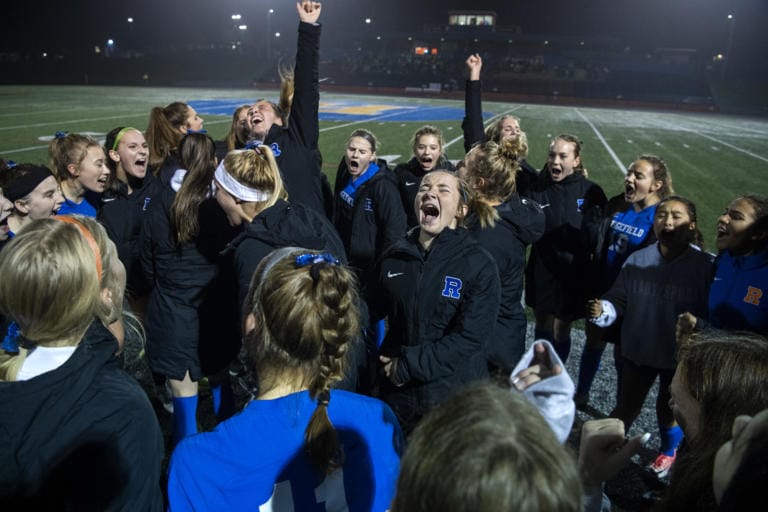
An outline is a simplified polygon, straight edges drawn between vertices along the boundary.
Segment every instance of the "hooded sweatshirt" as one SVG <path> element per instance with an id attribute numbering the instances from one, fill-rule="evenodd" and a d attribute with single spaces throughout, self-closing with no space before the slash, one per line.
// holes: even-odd
<path id="1" fill-rule="evenodd" d="M 162 510 L 163 498 L 159 483 L 164 450 L 162 434 L 154 411 L 146 395 L 135 380 L 123 371 L 114 355 L 118 348 L 116 338 L 98 321 L 94 321 L 70 358 L 62 365 L 29 380 L 0 382 L 0 433 L 0 508 L 4 510 Z"/>

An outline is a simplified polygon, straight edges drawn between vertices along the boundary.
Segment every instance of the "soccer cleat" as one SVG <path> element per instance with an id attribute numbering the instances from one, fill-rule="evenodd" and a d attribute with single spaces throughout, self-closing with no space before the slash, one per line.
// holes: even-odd
<path id="1" fill-rule="evenodd" d="M 660 480 L 666 478 L 676 458 L 676 451 L 675 454 L 671 456 L 663 454 L 659 454 L 653 462 L 646 467 L 646 471 Z"/>

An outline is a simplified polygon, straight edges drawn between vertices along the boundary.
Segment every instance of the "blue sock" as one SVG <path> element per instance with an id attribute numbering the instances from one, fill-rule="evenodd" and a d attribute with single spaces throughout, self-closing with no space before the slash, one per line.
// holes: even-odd
<path id="1" fill-rule="evenodd" d="M 576 394 L 586 395 L 589 393 L 592 383 L 600 367 L 601 358 L 603 353 L 604 347 L 596 348 L 585 346 L 581 357 Z"/>
<path id="2" fill-rule="evenodd" d="M 680 426 L 675 426 L 670 428 L 660 428 L 661 445 L 660 450 L 664 455 L 673 456 L 683 437 L 683 432 Z"/>
<path id="3" fill-rule="evenodd" d="M 544 339 L 550 342 L 550 343 L 554 343 L 554 339 L 553 332 L 550 330 L 534 328 L 534 340 Z"/>
<path id="4" fill-rule="evenodd" d="M 173 404 L 174 408 L 173 421 L 174 428 L 173 435 L 173 441 L 174 445 L 187 436 L 197 433 L 197 425 L 196 416 L 198 400 L 198 395 L 188 397 L 173 397 Z"/>
<path id="5" fill-rule="evenodd" d="M 552 344 L 555 350 L 563 363 L 564 365 L 568 358 L 571 346 L 571 339 L 569 335 L 568 337 L 562 340 L 557 340 Z"/>
<path id="6" fill-rule="evenodd" d="M 213 408 L 218 420 L 222 421 L 232 416 L 235 411 L 235 406 L 234 397 L 230 383 L 227 379 L 226 381 L 211 386 L 211 390 L 213 402 Z"/>

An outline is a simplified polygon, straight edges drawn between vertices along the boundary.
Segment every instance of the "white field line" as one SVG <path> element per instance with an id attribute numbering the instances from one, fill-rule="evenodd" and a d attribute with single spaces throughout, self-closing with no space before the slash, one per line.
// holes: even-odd
<path id="1" fill-rule="evenodd" d="M 609 154 L 613 159 L 617 165 L 621 173 L 626 176 L 626 167 L 621 161 L 618 157 L 613 149 L 609 145 L 603 136 L 592 122 L 578 109 L 574 109 L 577 114 L 590 126 L 598 138 L 604 146 Z"/>
<path id="2" fill-rule="evenodd" d="M 128 114 L 117 116 L 112 116 L 95 118 L 91 118 L 70 120 L 51 122 L 30 124 L 28 125 L 21 125 L 5 127 L 0 128 L 0 131 L 12 130 L 29 128 L 51 126 L 63 126 L 67 124 L 75 123 L 96 121 L 116 119 L 122 119 L 132 117 L 139 117 L 146 116 L 148 113 L 142 113 L 140 114 Z"/>
<path id="3" fill-rule="evenodd" d="M 50 147 L 46 144 L 46 145 L 35 146 L 15 149 L 11 150 L 0 150 L 0 154 L 10 154 L 26 152 Z"/>
<path id="4" fill-rule="evenodd" d="M 524 105 L 519 105 L 508 110 L 490 118 L 484 125 L 486 127 L 495 122 L 499 118 L 509 114 L 521 108 Z M 444 149 L 452 145 L 463 138 L 463 134 L 451 140 L 444 145 Z"/>
<path id="5" fill-rule="evenodd" d="M 78 109 L 75 107 L 70 107 L 65 109 L 51 110 L 47 110 L 38 112 L 38 114 L 43 114 L 47 115 L 53 113 L 71 112 Z M 0 117 L 29 116 L 31 112 L 27 112 L 5 113 L 0 114 Z"/>
<path id="6" fill-rule="evenodd" d="M 691 129 L 686 130 L 690 132 L 732 149 L 748 155 L 761 161 L 768 162 L 768 158 L 762 156 L 734 145 L 705 134 Z"/>

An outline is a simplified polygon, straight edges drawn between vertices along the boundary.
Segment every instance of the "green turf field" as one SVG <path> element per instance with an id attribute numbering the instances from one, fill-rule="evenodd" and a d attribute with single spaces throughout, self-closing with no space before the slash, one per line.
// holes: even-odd
<path id="1" fill-rule="evenodd" d="M 489 116 L 510 111 L 522 119 L 522 126 L 528 135 L 530 148 L 529 161 L 539 168 L 545 160 L 549 139 L 556 134 L 566 132 L 579 136 L 584 143 L 582 157 L 591 179 L 601 184 L 609 196 L 622 190 L 623 169 L 640 153 L 654 153 L 664 158 L 671 168 L 675 191 L 694 200 L 699 207 L 700 225 L 709 250 L 713 249 L 716 217 L 733 197 L 744 192 L 768 193 L 768 121 L 717 115 L 533 105 L 486 102 L 483 109 Z M 276 99 L 277 91 L 106 87 L 27 86 L 2 86 L 0 90 L 0 156 L 20 162 L 47 162 L 47 142 L 56 131 L 90 132 L 98 138 L 114 127 L 124 125 L 145 128 L 150 108 L 176 101 L 199 102 L 254 99 L 261 97 Z M 358 126 L 373 130 L 383 144 L 379 156 L 385 155 L 391 162 L 402 162 L 410 157 L 409 139 L 414 130 L 427 122 L 443 129 L 448 157 L 455 160 L 464 156 L 460 127 L 463 102 L 366 96 L 345 96 L 321 93 L 321 113 L 337 110 L 346 102 L 354 103 L 355 118 L 321 122 L 320 148 L 325 160 L 324 170 L 332 180 L 348 134 Z M 207 114 L 203 111 L 205 127 L 214 138 L 222 138 L 228 129 L 231 116 Z M 407 108 L 411 117 L 388 114 L 387 108 Z"/>

